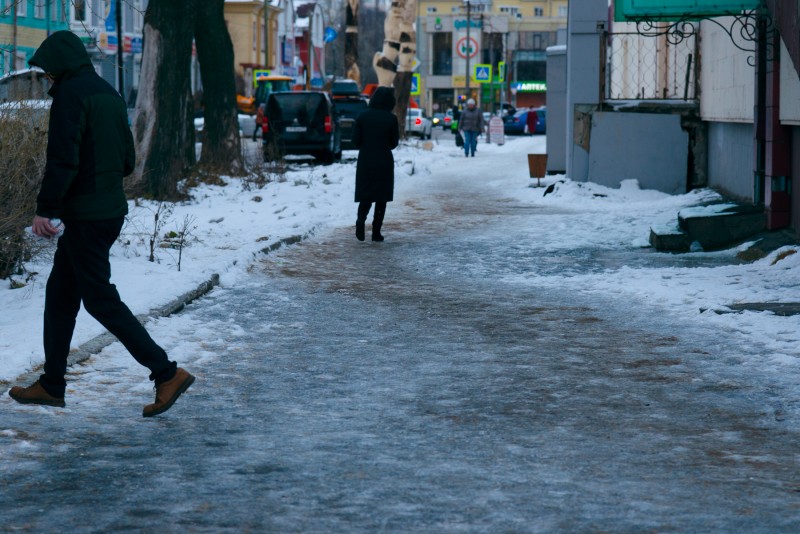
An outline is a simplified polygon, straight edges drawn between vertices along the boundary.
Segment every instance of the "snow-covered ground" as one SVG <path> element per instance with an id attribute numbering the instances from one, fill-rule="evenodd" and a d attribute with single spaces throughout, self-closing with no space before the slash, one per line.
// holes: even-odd
<path id="1" fill-rule="evenodd" d="M 240 178 L 227 178 L 223 186 L 203 185 L 192 190 L 192 201 L 167 206 L 158 232 L 160 236 L 187 227 L 191 229 L 178 266 L 178 250 L 156 247 L 155 262 L 148 261 L 158 205 L 151 202 L 130 203 L 130 213 L 119 242 L 112 248 L 112 280 L 133 312 L 141 315 L 197 287 L 217 273 L 222 285 L 234 284 L 266 247 L 287 237 L 353 224 L 355 208 L 353 201 L 355 152 L 345 153 L 345 161 L 328 167 L 294 163 L 283 181 L 272 182 L 259 189 L 248 188 Z M 509 138 L 504 146 L 480 144 L 478 158 L 462 158 L 453 143 L 433 143 L 433 150 L 424 150 L 421 143 L 411 142 L 396 149 L 396 201 L 424 193 L 425 184 L 440 175 L 458 173 L 468 180 L 480 180 L 532 205 L 558 208 L 527 246 L 543 251 L 566 251 L 589 246 L 623 251 L 646 246 L 650 227 L 672 225 L 679 210 L 718 197 L 708 189 L 677 196 L 639 189 L 635 181 L 624 182 L 619 189 L 569 181 L 562 176 L 548 177 L 542 184 L 557 184 L 552 194 L 542 196 L 543 189 L 529 187 L 526 153 L 545 153 L 544 137 Z M 568 275 L 571 289 L 643 300 L 664 310 L 720 325 L 766 347 L 763 365 L 785 366 L 795 372 L 800 356 L 800 316 L 780 317 L 764 311 L 733 314 L 701 313 L 739 302 L 800 302 L 800 255 L 797 247 L 785 247 L 754 263 L 713 267 L 624 267 L 588 274 L 542 274 L 533 272 L 517 277 L 513 281 L 544 286 L 562 285 Z M 51 255 L 44 254 L 26 268 L 33 276 L 13 278 L 25 286 L 13 290 L 7 280 L 0 292 L 0 368 L 0 381 L 10 381 L 42 363 L 41 335 L 44 286 L 50 267 Z M 72 344 L 76 347 L 104 331 L 102 327 L 81 310 Z M 171 357 L 180 361 L 180 328 L 159 327 L 155 339 L 170 350 Z M 736 250 L 710 253 L 694 252 L 700 258 L 709 255 L 733 256 Z M 111 354 L 131 360 L 121 349 Z M 52 252 L 54 243 L 45 245 Z"/>

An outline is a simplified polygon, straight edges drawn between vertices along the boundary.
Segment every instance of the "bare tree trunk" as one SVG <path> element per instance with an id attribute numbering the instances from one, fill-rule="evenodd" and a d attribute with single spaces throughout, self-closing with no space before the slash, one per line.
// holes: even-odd
<path id="1" fill-rule="evenodd" d="M 200 166 L 208 172 L 237 175 L 242 172 L 243 166 L 237 114 L 233 47 L 224 18 L 224 0 L 206 0 L 198 3 L 196 17 L 195 40 L 203 85 L 204 115 L 204 130 Z"/>
<path id="2" fill-rule="evenodd" d="M 137 150 L 137 164 L 134 172 L 125 183 L 130 192 L 160 198 L 172 197 L 177 193 L 177 183 L 195 162 L 194 134 L 190 82 L 190 62 L 194 29 L 195 0 L 150 0 L 145 14 L 144 45 L 140 84 L 133 121 L 134 138 Z"/>
<path id="3" fill-rule="evenodd" d="M 400 45 L 398 68 L 393 83 L 396 95 L 396 104 L 395 111 L 400 127 L 400 134 L 405 137 L 406 116 L 410 94 L 413 71 L 413 62 L 416 55 L 416 34 L 414 27 L 417 0 L 405 0 L 401 16 L 399 41 Z"/>
<path id="4" fill-rule="evenodd" d="M 358 52 L 359 30 L 358 26 L 359 4 L 359 0 L 347 0 L 346 15 L 345 63 L 345 73 L 346 77 L 355 81 L 361 86 L 361 77 L 358 65 Z"/>
<path id="5" fill-rule="evenodd" d="M 410 93 L 413 63 L 416 52 L 416 35 L 413 26 L 416 10 L 416 0 L 393 0 L 385 20 L 384 27 L 385 36 L 382 52 L 377 52 L 373 59 L 373 65 L 377 74 L 380 86 L 394 86 L 397 101 L 394 112 L 398 119 L 400 134 L 401 138 L 405 136 L 405 119 Z"/>

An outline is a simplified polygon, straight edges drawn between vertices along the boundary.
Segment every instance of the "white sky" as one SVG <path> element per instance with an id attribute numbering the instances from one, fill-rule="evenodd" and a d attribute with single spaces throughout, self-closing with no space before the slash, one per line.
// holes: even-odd
<path id="1" fill-rule="evenodd" d="M 240 179 L 228 179 L 228 186 L 203 186 L 193 191 L 195 200 L 175 206 L 163 231 L 176 230 L 186 216 L 196 218 L 194 238 L 185 250 L 180 273 L 173 250 L 157 249 L 158 263 L 149 263 L 147 237 L 153 227 L 153 203 L 133 205 L 121 239 L 112 249 L 112 279 L 135 314 L 143 314 L 198 286 L 216 272 L 221 276 L 222 285 L 233 284 L 259 256 L 260 250 L 284 237 L 354 224 L 354 162 L 325 167 L 303 165 L 288 174 L 285 183 L 270 183 L 260 190 L 244 191 Z M 461 173 L 465 180 L 480 180 L 530 205 L 553 209 L 546 217 L 547 224 L 531 224 L 529 243 L 515 244 L 550 253 L 590 246 L 623 252 L 646 246 L 650 227 L 673 224 L 678 210 L 717 197 L 713 191 L 703 190 L 676 196 L 640 189 L 635 182 L 626 182 L 618 189 L 564 180 L 552 195 L 542 196 L 542 189 L 529 188 L 526 153 L 545 152 L 544 137 L 509 138 L 504 146 L 480 145 L 478 157 L 466 159 L 452 143 L 435 144 L 432 151 L 422 150 L 416 141 L 396 149 L 396 195 L 390 209 L 401 209 L 404 200 L 425 194 L 425 186 L 441 176 Z M 540 286 L 563 286 L 567 281 L 573 290 L 616 295 L 654 308 L 659 313 L 679 314 L 711 325 L 751 345 L 763 347 L 761 365 L 796 376 L 800 354 L 800 317 L 779 317 L 767 312 L 732 314 L 700 313 L 700 309 L 722 309 L 733 302 L 800 302 L 800 253 L 772 263 L 783 249 L 753 264 L 712 267 L 622 267 L 591 274 L 544 274 L 529 272 L 513 281 Z M 41 340 L 44 287 L 51 260 L 45 254 L 38 263 L 27 264 L 28 271 L 37 273 L 22 289 L 11 289 L 6 282 L 0 289 L 0 369 L 0 380 L 10 381 L 43 362 Z M 148 327 L 175 360 L 182 361 L 182 322 L 189 320 L 179 316 L 153 321 Z M 99 324 L 81 310 L 72 345 L 76 346 L 103 332 Z M 116 349 L 104 351 L 103 357 L 118 358 L 123 366 L 138 366 L 117 343 Z M 698 258 L 735 255 L 735 250 L 710 253 L 691 253 Z M 142 389 L 149 388 L 145 369 L 138 369 Z M 548 176 L 545 184 L 565 179 Z"/>

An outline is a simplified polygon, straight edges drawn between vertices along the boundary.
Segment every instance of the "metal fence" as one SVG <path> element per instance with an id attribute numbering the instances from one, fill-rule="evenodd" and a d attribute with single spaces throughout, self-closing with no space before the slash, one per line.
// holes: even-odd
<path id="1" fill-rule="evenodd" d="M 666 36 L 644 36 L 637 33 L 608 33 L 605 42 L 605 63 L 604 96 L 606 100 L 694 100 L 696 96 L 696 40 L 694 36 L 689 36 L 677 43 L 670 42 Z"/>

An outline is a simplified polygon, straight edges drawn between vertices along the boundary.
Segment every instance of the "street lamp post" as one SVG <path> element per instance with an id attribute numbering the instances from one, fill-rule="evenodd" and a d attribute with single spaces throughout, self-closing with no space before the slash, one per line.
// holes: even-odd
<path id="1" fill-rule="evenodd" d="M 264 0 L 264 37 L 263 35 L 264 43 L 264 68 L 267 69 L 269 68 L 269 26 L 268 7 L 270 3 L 270 0 Z"/>
<path id="2" fill-rule="evenodd" d="M 122 24 L 122 4 L 121 0 L 116 0 L 116 12 L 115 16 L 116 20 L 117 50 L 118 83 L 119 87 L 119 93 L 127 100 L 125 93 L 124 82 L 123 31 Z"/>
<path id="3" fill-rule="evenodd" d="M 470 66 L 471 44 L 470 36 L 471 16 L 471 0 L 464 0 L 466 4 L 467 14 L 466 27 L 467 25 L 466 40 L 466 75 L 465 79 L 466 89 L 466 98 L 470 99 Z"/>

